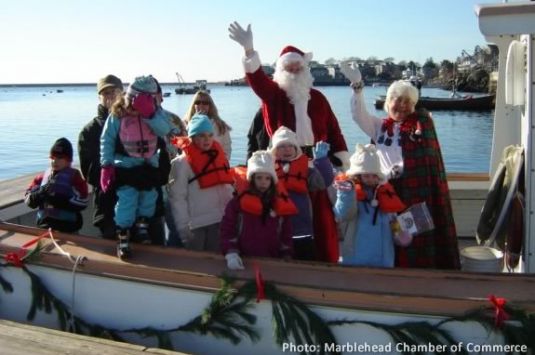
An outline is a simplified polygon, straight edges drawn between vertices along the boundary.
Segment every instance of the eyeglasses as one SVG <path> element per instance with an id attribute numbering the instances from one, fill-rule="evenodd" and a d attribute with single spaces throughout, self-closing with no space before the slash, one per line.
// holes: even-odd
<path id="1" fill-rule="evenodd" d="M 210 102 L 208 101 L 201 100 L 197 100 L 193 103 L 196 105 L 210 105 Z"/>

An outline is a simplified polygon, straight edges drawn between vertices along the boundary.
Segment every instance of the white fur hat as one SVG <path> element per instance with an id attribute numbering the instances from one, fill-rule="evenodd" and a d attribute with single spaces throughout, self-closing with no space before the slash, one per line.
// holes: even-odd
<path id="1" fill-rule="evenodd" d="M 269 152 L 260 150 L 253 153 L 251 157 L 247 160 L 247 180 L 251 182 L 252 175 L 255 173 L 267 173 L 271 175 L 275 184 L 278 180 L 277 175 L 275 169 L 273 158 Z"/>
<path id="2" fill-rule="evenodd" d="M 297 136 L 295 132 L 285 126 L 281 126 L 274 132 L 271 138 L 271 153 L 275 156 L 276 149 L 279 145 L 286 144 L 290 144 L 296 147 L 297 151 L 297 156 L 301 155 L 302 152 L 297 140 Z"/>
<path id="3" fill-rule="evenodd" d="M 382 180 L 384 179 L 384 175 L 381 170 L 380 162 L 379 157 L 377 154 L 377 150 L 375 145 L 371 144 L 361 145 L 363 144 L 357 144 L 355 153 L 350 157 L 350 167 L 346 173 L 347 175 L 370 174 L 375 174 Z"/>

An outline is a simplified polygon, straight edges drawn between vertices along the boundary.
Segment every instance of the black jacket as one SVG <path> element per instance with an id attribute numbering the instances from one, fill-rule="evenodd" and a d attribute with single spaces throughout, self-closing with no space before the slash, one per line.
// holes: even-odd
<path id="1" fill-rule="evenodd" d="M 78 148 L 81 171 L 87 182 L 94 187 L 100 187 L 100 172 L 101 168 L 100 161 L 100 137 L 102 133 L 104 124 L 109 114 L 108 109 L 100 104 L 98 106 L 97 116 L 90 121 L 82 130 L 79 135 L 78 142 Z"/>

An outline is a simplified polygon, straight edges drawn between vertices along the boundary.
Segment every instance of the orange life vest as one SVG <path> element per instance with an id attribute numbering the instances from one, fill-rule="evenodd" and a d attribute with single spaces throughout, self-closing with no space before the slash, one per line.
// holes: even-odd
<path id="1" fill-rule="evenodd" d="M 377 189 L 376 198 L 378 202 L 378 206 L 381 211 L 385 213 L 397 213 L 402 211 L 406 209 L 405 205 L 399 198 L 392 185 L 388 183 L 385 183 L 378 186 Z M 355 186 L 357 201 L 363 201 L 368 199 L 367 195 L 359 182 Z"/>
<path id="2" fill-rule="evenodd" d="M 240 208 L 245 212 L 260 216 L 262 212 L 262 203 L 259 197 L 248 191 L 250 185 L 246 178 L 247 174 L 247 171 L 245 166 L 232 167 L 232 172 L 234 176 L 236 190 L 239 197 L 240 195 Z M 297 209 L 296 207 L 289 197 L 284 186 L 281 182 L 278 182 L 276 186 L 276 193 L 273 205 L 273 209 L 277 216 L 285 216 L 297 214 Z"/>
<path id="3" fill-rule="evenodd" d="M 181 138 L 172 142 L 185 152 L 187 160 L 195 176 L 187 181 L 190 183 L 198 179 L 200 188 L 206 188 L 221 184 L 234 184 L 234 179 L 230 170 L 229 163 L 221 146 L 218 142 L 214 140 L 211 148 L 207 151 L 203 151 L 190 141 L 190 138 Z"/>
<path id="4" fill-rule="evenodd" d="M 290 162 L 290 167 L 287 173 L 283 171 L 283 166 L 278 161 L 276 164 L 276 171 L 278 178 L 284 185 L 286 190 L 304 194 L 308 192 L 308 158 L 304 153 L 300 157 Z"/>

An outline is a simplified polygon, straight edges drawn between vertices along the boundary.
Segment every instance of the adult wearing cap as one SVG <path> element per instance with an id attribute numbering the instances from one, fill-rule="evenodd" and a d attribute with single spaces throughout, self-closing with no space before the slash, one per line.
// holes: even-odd
<path id="1" fill-rule="evenodd" d="M 306 53 L 293 46 L 287 46 L 283 48 L 277 61 L 273 79 L 269 78 L 261 68 L 261 64 L 258 53 L 254 49 L 252 32 L 249 24 L 246 31 L 235 21 L 229 28 L 230 38 L 239 43 L 245 50 L 243 61 L 246 77 L 252 89 L 262 101 L 262 112 L 265 128 L 270 138 L 281 125 L 287 127 L 296 133 L 299 146 L 312 158 L 312 148 L 317 142 L 322 141 L 329 143 L 331 149 L 329 155 L 333 164 L 344 170 L 349 167 L 349 156 L 346 143 L 339 126 L 337 119 L 324 95 L 312 87 L 313 79 L 308 64 L 312 57 L 312 53 Z M 314 214 L 322 217 L 314 219 L 318 255 L 321 260 L 337 262 L 338 258 L 338 238 L 336 225 L 331 211 L 332 207 L 325 192 L 320 192 L 312 196 Z"/>
<path id="2" fill-rule="evenodd" d="M 115 239 L 114 207 L 116 202 L 115 191 L 111 190 L 107 193 L 103 193 L 100 187 L 100 175 L 101 171 L 100 158 L 100 138 L 104 125 L 112 106 L 115 101 L 123 92 L 123 83 L 119 78 L 113 75 L 107 75 L 98 81 L 97 86 L 97 91 L 99 102 L 97 109 L 97 115 L 90 121 L 86 124 L 79 134 L 78 143 L 78 148 L 81 172 L 93 189 L 94 209 L 93 224 L 100 229 L 102 237 L 109 239 Z"/>

